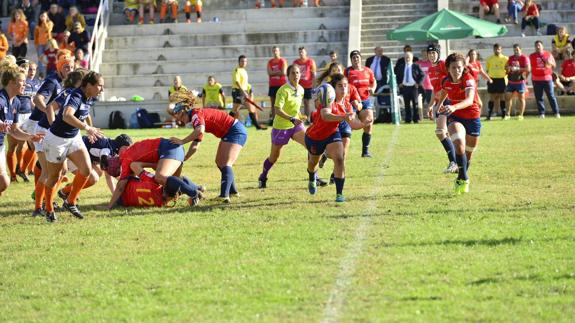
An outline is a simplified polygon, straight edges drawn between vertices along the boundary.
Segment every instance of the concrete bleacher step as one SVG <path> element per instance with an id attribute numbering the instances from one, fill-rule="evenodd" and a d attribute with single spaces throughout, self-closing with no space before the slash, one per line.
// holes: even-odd
<path id="1" fill-rule="evenodd" d="M 254 9 L 255 7 L 256 0 L 210 0 L 208 1 L 203 1 L 203 11 L 207 12 L 215 10 L 221 10 L 222 8 L 226 8 L 226 10 L 251 9 Z M 319 4 L 323 7 L 336 6 L 342 6 L 349 5 L 349 0 L 321 0 Z M 114 1 L 114 12 L 122 12 L 124 5 L 124 1 Z M 271 8 L 271 2 L 268 0 L 264 0 L 265 4 L 264 8 L 261 9 Z M 291 8 L 291 0 L 285 0 L 286 7 L 280 9 L 286 9 Z M 311 9 L 313 4 L 310 0 L 309 5 Z M 180 1 L 180 8 L 182 8 L 181 3 Z M 280 3 L 277 0 L 276 3 Z"/>
<path id="2" fill-rule="evenodd" d="M 136 48 L 181 47 L 212 46 L 221 46 L 250 44 L 254 46 L 274 44 L 278 45 L 299 42 L 339 42 L 346 41 L 348 37 L 348 30 L 344 29 L 338 30 L 321 30 L 299 31 L 263 32 L 256 33 L 206 34 L 185 34 L 141 37 L 139 36 L 127 36 L 109 38 L 106 43 L 106 48 L 111 49 Z"/>
<path id="3" fill-rule="evenodd" d="M 207 72 L 196 72 L 176 73 L 166 74 L 168 73 L 156 74 L 142 74 L 135 77 L 132 75 L 108 75 L 106 78 L 106 86 L 114 88 L 129 87 L 140 87 L 163 86 L 167 87 L 171 86 L 173 80 L 176 75 L 180 75 L 185 84 L 205 83 L 208 76 L 213 75 L 224 84 L 231 84 L 231 68 L 229 71 Z M 264 83 L 268 81 L 266 70 L 262 70 L 248 69 L 250 83 Z"/>
<path id="4" fill-rule="evenodd" d="M 201 34 L 217 33 L 260 32 L 264 31 L 271 32 L 280 32 L 290 28 L 288 26 L 297 26 L 301 30 L 316 30 L 320 29 L 325 30 L 348 28 L 349 23 L 348 19 L 308 18 L 293 18 L 289 20 L 289 24 L 279 24 L 276 19 L 253 21 L 232 21 L 215 23 L 211 22 L 186 24 L 187 23 L 178 23 L 135 25 L 130 25 L 112 26 L 109 30 L 108 37 L 125 36 L 146 36 L 170 34 L 184 34 L 188 33 Z"/>
<path id="5" fill-rule="evenodd" d="M 196 47 L 186 47 L 156 48 L 152 50 L 148 49 L 126 49 L 118 50 L 116 49 L 106 50 L 104 54 L 104 62 L 111 61 L 128 61 L 138 57 L 137 61 L 170 60 L 182 60 L 189 59 L 192 65 L 194 59 L 199 58 L 237 57 L 242 54 L 248 57 L 270 57 L 270 46 L 234 45 L 236 46 Z M 297 55 L 299 46 L 305 45 L 309 54 L 315 56 L 328 55 L 330 50 L 340 50 L 340 53 L 345 53 L 341 49 L 347 48 L 347 42 L 316 42 L 312 43 L 307 43 L 285 44 L 280 46 L 284 55 L 289 56 L 293 56 Z"/>
<path id="6" fill-rule="evenodd" d="M 103 74 L 112 76 L 119 75 L 140 75 L 153 74 L 162 71 L 169 74 L 195 72 L 213 72 L 222 68 L 222 66 L 227 67 L 234 67 L 237 63 L 237 57 L 228 57 L 230 58 L 210 59 L 212 58 L 195 59 L 194 64 L 190 64 L 189 59 L 181 60 L 159 61 L 140 61 L 136 62 L 130 61 L 117 61 L 105 63 L 100 66 L 100 70 Z M 268 57 L 263 57 L 259 58 L 248 58 L 248 69 L 252 69 L 253 66 L 266 66 L 269 59 Z M 281 56 L 286 59 L 289 64 L 295 60 L 298 56 L 285 56 Z M 320 61 L 316 63 L 320 66 Z"/>

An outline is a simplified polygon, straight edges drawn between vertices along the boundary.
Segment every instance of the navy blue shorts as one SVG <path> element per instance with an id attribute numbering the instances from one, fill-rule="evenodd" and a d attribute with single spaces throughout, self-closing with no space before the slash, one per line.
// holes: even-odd
<path id="1" fill-rule="evenodd" d="M 244 146 L 247 141 L 247 130 L 244 125 L 236 120 L 232 127 L 229 129 L 225 136 L 221 138 L 222 141 L 235 144 L 239 144 L 240 146 Z"/>
<path id="2" fill-rule="evenodd" d="M 362 105 L 362 110 L 366 110 L 373 109 L 373 102 L 369 99 L 361 101 Z"/>
<path id="3" fill-rule="evenodd" d="M 172 159 L 177 160 L 183 162 L 185 156 L 184 147 L 181 145 L 175 144 L 171 142 L 167 139 L 162 138 L 158 149 L 159 159 Z"/>
<path id="4" fill-rule="evenodd" d="M 275 97 L 278 90 L 279 90 L 280 86 L 270 86 L 268 92 L 268 96 L 273 96 Z M 272 102 L 272 107 L 273 105 L 276 102 Z"/>
<path id="5" fill-rule="evenodd" d="M 447 122 L 448 126 L 455 122 L 461 123 L 464 127 L 466 131 L 466 134 L 470 136 L 478 137 L 480 136 L 481 124 L 480 118 L 470 119 L 464 119 L 452 115 L 448 116 Z"/>
<path id="6" fill-rule="evenodd" d="M 512 92 L 525 93 L 526 91 L 526 87 L 525 83 L 519 83 L 515 84 L 513 83 L 509 83 L 506 88 L 506 92 L 514 93 Z"/>
<path id="7" fill-rule="evenodd" d="M 323 154 L 326 149 L 327 145 L 336 142 L 341 142 L 342 140 L 341 134 L 337 131 L 326 139 L 317 141 L 309 138 L 306 133 L 305 139 L 305 143 L 307 149 L 311 155 L 319 155 Z"/>
<path id="8" fill-rule="evenodd" d="M 342 138 L 351 138 L 352 134 L 352 129 L 350 125 L 345 121 L 343 121 L 339 123 L 339 131 L 341 135 Z"/>

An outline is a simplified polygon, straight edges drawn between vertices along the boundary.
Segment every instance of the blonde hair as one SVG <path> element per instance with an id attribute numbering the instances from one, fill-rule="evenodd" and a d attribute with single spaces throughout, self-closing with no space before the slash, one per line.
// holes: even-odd
<path id="1" fill-rule="evenodd" d="M 197 97 L 192 91 L 188 90 L 182 90 L 174 92 L 170 95 L 169 99 L 170 103 L 179 103 L 185 106 L 186 106 L 186 110 L 188 110 L 193 109 L 197 99 Z"/>
<path id="2" fill-rule="evenodd" d="M 26 77 L 25 73 L 17 66 L 15 65 L 9 65 L 7 66 L 2 68 L 1 71 L 2 74 L 1 79 L 1 83 L 4 88 L 10 83 L 8 82 L 15 80 L 21 75 L 21 76 L 24 80 Z"/>

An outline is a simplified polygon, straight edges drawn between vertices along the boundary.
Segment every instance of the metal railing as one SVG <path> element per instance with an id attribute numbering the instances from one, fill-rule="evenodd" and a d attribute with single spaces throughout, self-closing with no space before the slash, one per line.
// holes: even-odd
<path id="1" fill-rule="evenodd" d="M 94 71 L 99 72 L 99 68 L 102 61 L 103 53 L 105 48 L 105 44 L 107 36 L 107 29 L 109 24 L 110 16 L 110 4 L 109 0 L 101 0 L 99 6 L 96 17 L 89 47 L 89 55 L 90 69 Z M 103 92 L 102 94 L 101 100 L 103 100 Z"/>

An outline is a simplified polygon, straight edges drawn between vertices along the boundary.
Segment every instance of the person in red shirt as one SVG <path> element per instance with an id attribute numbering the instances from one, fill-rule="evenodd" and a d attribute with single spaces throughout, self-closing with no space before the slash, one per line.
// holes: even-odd
<path id="1" fill-rule="evenodd" d="M 484 19 L 485 14 L 493 13 L 497 20 L 497 23 L 501 23 L 500 17 L 499 2 L 498 0 L 480 0 L 480 4 L 479 17 L 480 19 Z"/>
<path id="2" fill-rule="evenodd" d="M 481 128 L 480 115 L 480 108 L 478 103 L 477 84 L 472 75 L 470 75 L 465 67 L 465 58 L 462 54 L 454 53 L 448 56 L 446 60 L 446 66 L 448 71 L 448 75 L 442 82 L 442 90 L 440 96 L 440 105 L 438 113 L 448 115 L 448 131 L 455 147 L 456 159 L 459 170 L 454 189 L 456 194 L 469 193 L 469 178 L 467 172 L 472 155 L 477 146 Z M 444 100 L 449 99 L 448 105 Z"/>
<path id="3" fill-rule="evenodd" d="M 573 52 L 567 54 L 566 58 L 563 62 L 561 68 L 561 72 L 559 76 L 559 80 L 561 81 L 565 88 L 565 92 L 569 95 L 575 95 L 575 61 L 574 57 L 575 55 L 575 51 L 571 51 Z"/>
<path id="4" fill-rule="evenodd" d="M 136 207 L 162 207 L 173 201 L 174 203 L 181 193 L 188 195 L 188 205 L 193 206 L 198 205 L 199 201 L 203 198 L 204 188 L 203 186 L 195 184 L 185 177 L 170 176 L 165 187 L 159 184 L 154 180 L 155 174 L 143 170 L 138 176 L 129 176 L 126 184 L 121 193 L 120 197 L 113 206 Z"/>
<path id="5" fill-rule="evenodd" d="M 521 25 L 521 33 L 522 37 L 525 37 L 525 31 L 526 27 L 530 25 L 534 27 L 537 35 L 541 36 L 541 33 L 539 32 L 540 24 L 539 18 L 540 14 L 537 4 L 532 0 L 526 0 L 525 4 L 522 10 L 523 14 Z"/>
<path id="6" fill-rule="evenodd" d="M 543 43 L 538 39 L 535 43 L 535 52 L 530 55 L 529 59 L 531 67 L 532 79 L 533 88 L 539 113 L 540 118 L 545 118 L 545 108 L 543 94 L 545 92 L 556 117 L 560 119 L 559 108 L 554 92 L 553 71 L 556 66 L 556 63 L 551 53 L 544 50 Z"/>
<path id="7" fill-rule="evenodd" d="M 311 115 L 314 110 L 312 103 L 312 92 L 317 70 L 316 64 L 314 60 L 308 56 L 307 52 L 305 47 L 298 47 L 299 54 L 299 58 L 292 63 L 299 67 L 301 76 L 300 83 L 299 83 L 304 89 L 304 111 L 309 120 L 311 120 Z"/>
<path id="8" fill-rule="evenodd" d="M 363 122 L 355 118 L 351 105 L 347 97 L 348 89 L 348 80 L 343 74 L 333 75 L 329 84 L 323 84 L 318 91 L 321 93 L 317 95 L 316 106 L 318 109 L 314 114 L 314 123 L 307 129 L 305 137 L 305 142 L 309 153 L 308 158 L 308 165 L 307 169 L 309 177 L 308 189 L 311 195 L 315 195 L 317 191 L 317 170 L 320 159 L 324 151 L 334 160 L 334 180 L 336 188 L 336 202 L 344 202 L 343 190 L 345 179 L 345 165 L 344 150 L 339 130 L 339 125 L 342 121 L 346 121 L 353 128 L 362 128 L 373 120 L 367 119 Z"/>
<path id="9" fill-rule="evenodd" d="M 170 176 L 179 176 L 183 165 L 184 157 L 184 150 L 182 145 L 174 144 L 170 140 L 163 138 L 156 138 L 152 139 L 146 139 L 135 143 L 128 147 L 124 146 L 119 151 L 119 156 L 110 158 L 109 160 L 116 158 L 121 161 L 120 171 L 117 175 L 109 172 L 112 177 L 121 177 L 117 184 L 108 207 L 111 208 L 116 204 L 127 184 L 129 176 L 135 174 L 139 174 L 143 171 L 143 167 L 150 167 L 156 170 L 154 180 L 161 185 L 166 185 L 167 181 Z"/>
<path id="10" fill-rule="evenodd" d="M 519 102 L 520 112 L 518 118 L 519 120 L 523 120 L 523 116 L 525 108 L 526 78 L 530 72 L 530 67 L 529 58 L 523 54 L 519 44 L 513 44 L 514 55 L 510 56 L 506 66 L 506 70 L 508 75 L 508 83 L 505 96 L 506 104 L 509 108 L 507 112 L 507 117 L 510 117 L 512 109 L 512 100 L 514 93 L 517 93 L 517 97 Z"/>
<path id="11" fill-rule="evenodd" d="M 444 61 L 440 59 L 440 46 L 438 45 L 432 44 L 427 47 L 427 56 L 432 65 L 428 68 L 428 75 L 431 85 L 432 85 L 433 97 L 427 110 L 428 117 L 436 122 L 436 128 L 435 133 L 447 154 L 449 163 L 443 173 L 453 173 L 457 172 L 457 165 L 455 161 L 455 150 L 453 143 L 448 135 L 447 126 L 447 117 L 444 115 L 436 113 L 439 106 L 439 102 L 442 84 L 443 79 L 447 76 L 447 70 Z"/>
<path id="12" fill-rule="evenodd" d="M 220 171 L 222 176 L 221 180 L 220 197 L 224 203 L 230 203 L 230 195 L 238 195 L 232 168 L 247 140 L 247 131 L 243 124 L 232 117 L 223 111 L 212 109 L 203 109 L 195 106 L 196 96 L 190 91 L 181 91 L 173 94 L 169 99 L 175 103 L 180 103 L 178 109 L 174 109 L 175 114 L 178 121 L 184 124 L 190 123 L 194 131 L 183 139 L 173 137 L 169 139 L 174 143 L 182 145 L 189 142 L 193 142 L 185 156 L 185 160 L 189 159 L 197 150 L 203 138 L 203 134 L 207 132 L 212 134 L 218 138 L 221 138 L 216 155 L 216 164 Z"/>
<path id="13" fill-rule="evenodd" d="M 287 68 L 288 66 L 287 62 L 285 58 L 281 57 L 281 53 L 279 47 L 275 46 L 272 48 L 273 54 L 273 58 L 268 61 L 267 67 L 267 71 L 269 78 L 269 88 L 268 95 L 270 98 L 271 106 L 272 106 L 269 125 L 272 126 L 275 113 L 274 108 L 276 94 L 279 88 L 286 83 Z"/>
<path id="14" fill-rule="evenodd" d="M 373 103 L 370 99 L 370 96 L 375 92 L 376 82 L 373 71 L 368 67 L 363 66 L 361 54 L 358 50 L 354 50 L 349 55 L 353 66 L 346 68 L 345 75 L 348 79 L 350 84 L 354 85 L 357 89 L 361 99 L 362 107 L 361 111 L 359 111 L 359 119 L 365 122 L 364 132 L 362 138 L 362 157 L 371 157 L 369 149 L 372 133 L 372 122 L 366 124 L 365 120 L 373 120 Z"/>

